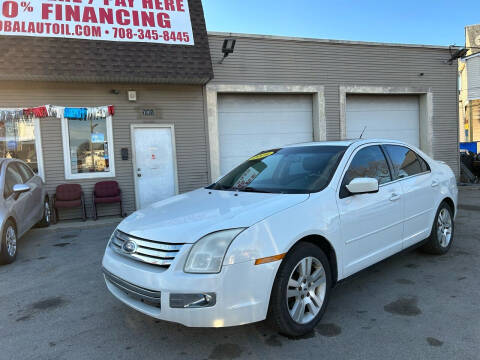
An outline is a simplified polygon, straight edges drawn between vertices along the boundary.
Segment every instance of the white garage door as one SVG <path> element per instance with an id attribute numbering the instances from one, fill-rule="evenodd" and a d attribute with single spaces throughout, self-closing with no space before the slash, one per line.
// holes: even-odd
<path id="1" fill-rule="evenodd" d="M 398 140 L 403 141 L 415 146 L 419 146 L 419 96 L 389 95 L 348 95 L 346 106 L 346 132 L 347 138 L 358 138 L 366 126 L 366 128 L 363 138 L 380 138 Z"/>
<path id="2" fill-rule="evenodd" d="M 223 175 L 245 160 L 263 150 L 270 149 L 296 143 L 313 141 L 312 100 L 312 95 L 267 95 L 259 94 L 245 95 L 221 94 L 218 98 L 218 110 L 220 153 L 220 168 Z"/>

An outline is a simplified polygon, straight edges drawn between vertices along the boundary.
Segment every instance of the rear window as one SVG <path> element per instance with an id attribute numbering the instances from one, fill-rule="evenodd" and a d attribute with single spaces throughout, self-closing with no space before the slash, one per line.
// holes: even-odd
<path id="1" fill-rule="evenodd" d="M 422 170 L 422 172 L 427 172 L 431 171 L 430 167 L 426 161 L 420 156 L 417 153 L 417 156 L 420 162 Z"/>
<path id="2" fill-rule="evenodd" d="M 384 149 L 385 148 L 392 162 L 394 173 L 395 178 L 399 179 L 418 174 L 424 172 L 422 165 L 416 153 L 408 148 L 403 146 L 395 145 L 384 145 Z"/>

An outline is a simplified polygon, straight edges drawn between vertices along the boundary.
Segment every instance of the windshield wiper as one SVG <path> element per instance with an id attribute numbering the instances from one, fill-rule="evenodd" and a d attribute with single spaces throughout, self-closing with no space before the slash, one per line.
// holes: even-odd
<path id="1" fill-rule="evenodd" d="M 245 187 L 247 188 L 239 189 L 239 191 L 248 192 L 265 193 L 271 193 L 271 192 L 264 190 L 259 189 L 251 187 Z"/>
<path id="2" fill-rule="evenodd" d="M 236 190 L 231 187 L 227 186 L 217 183 L 215 183 L 208 188 L 212 190 L 229 191 L 234 191 Z"/>

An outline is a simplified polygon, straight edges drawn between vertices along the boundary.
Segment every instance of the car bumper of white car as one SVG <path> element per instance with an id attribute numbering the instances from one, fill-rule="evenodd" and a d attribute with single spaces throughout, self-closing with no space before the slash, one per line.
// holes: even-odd
<path id="1" fill-rule="evenodd" d="M 166 269 L 146 264 L 126 258 L 116 253 L 107 247 L 103 260 L 103 268 L 106 285 L 112 294 L 127 305 L 145 314 L 158 319 L 179 323 L 191 327 L 220 327 L 240 325 L 265 320 L 267 312 L 272 285 L 280 262 L 258 265 L 254 265 L 254 260 L 237 264 L 223 266 L 220 274 L 188 274 L 183 271 L 183 264 L 173 265 Z M 182 299 L 190 300 L 201 294 L 208 295 L 210 303 L 204 302 L 197 307 L 180 307 Z M 180 255 L 177 260 L 182 260 Z"/>

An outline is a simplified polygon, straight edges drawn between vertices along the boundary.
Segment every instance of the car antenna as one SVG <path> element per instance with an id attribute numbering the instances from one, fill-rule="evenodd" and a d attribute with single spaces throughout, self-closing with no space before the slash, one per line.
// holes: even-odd
<path id="1" fill-rule="evenodd" d="M 365 126 L 359 138 L 360 139 L 362 139 L 363 136 L 365 131 L 366 131 L 367 126 Z"/>

